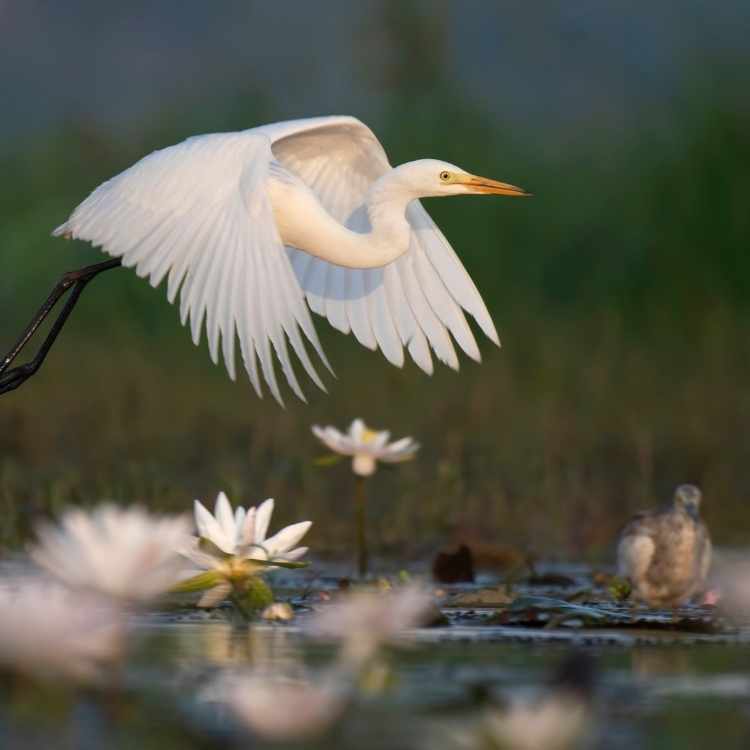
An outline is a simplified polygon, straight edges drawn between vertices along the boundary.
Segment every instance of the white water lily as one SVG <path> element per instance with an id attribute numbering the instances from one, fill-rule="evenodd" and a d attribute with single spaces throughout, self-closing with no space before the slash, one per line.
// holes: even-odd
<path id="1" fill-rule="evenodd" d="M 123 650 L 124 634 L 123 620 L 117 608 L 111 603 L 85 596 L 48 581 L 32 581 L 21 582 L 17 588 L 0 590 L 0 668 L 22 673 L 33 677 L 53 680 L 90 681 L 102 677 L 102 670 L 120 659 Z"/>
<path id="2" fill-rule="evenodd" d="M 361 419 L 355 419 L 351 424 L 347 433 L 343 433 L 331 426 L 323 427 L 312 425 L 312 433 L 335 453 L 352 457 L 352 470 L 356 476 L 356 513 L 357 567 L 360 579 L 367 577 L 369 563 L 369 555 L 366 536 L 366 503 L 365 480 L 375 472 L 378 461 L 386 463 L 398 463 L 410 460 L 415 456 L 420 446 L 409 436 L 389 444 L 390 432 L 370 430 Z"/>
<path id="3" fill-rule="evenodd" d="M 60 525 L 42 524 L 38 530 L 39 543 L 29 551 L 33 560 L 53 576 L 72 588 L 92 591 L 121 600 L 133 602 L 145 602 L 169 590 L 178 580 L 182 564 L 178 551 L 189 542 L 189 522 L 184 517 L 165 517 L 152 515 L 140 508 L 122 508 L 106 503 L 91 512 L 75 509 L 67 511 L 61 519 Z"/>
<path id="4" fill-rule="evenodd" d="M 267 499 L 257 507 L 244 508 L 239 505 L 234 511 L 225 493 L 219 492 L 212 515 L 198 499 L 194 503 L 195 521 L 198 532 L 182 550 L 183 556 L 190 560 L 198 569 L 190 574 L 198 584 L 197 588 L 208 588 L 198 603 L 199 607 L 213 607 L 229 596 L 236 585 L 244 583 L 263 571 L 293 563 L 306 554 L 309 548 L 296 546 L 312 525 L 309 520 L 285 527 L 271 537 L 266 537 L 274 505 L 274 499 Z M 204 572 L 211 574 L 202 580 Z M 207 582 L 206 586 L 201 585 L 203 580 Z"/>
<path id="5" fill-rule="evenodd" d="M 358 668 L 371 659 L 382 645 L 407 631 L 423 624 L 434 605 L 433 597 L 427 590 L 415 585 L 410 585 L 386 592 L 374 592 L 360 591 L 349 594 L 341 601 L 326 606 L 315 617 L 311 625 L 312 632 L 319 637 L 339 639 L 343 641 L 342 656 L 344 662 Z"/>
<path id="6" fill-rule="evenodd" d="M 362 419 L 355 419 L 351 424 L 346 434 L 331 426 L 321 427 L 317 425 L 312 426 L 312 433 L 330 449 L 336 453 L 352 457 L 352 471 L 359 476 L 370 476 L 376 471 L 378 461 L 386 463 L 398 463 L 412 460 L 421 446 L 410 437 L 405 437 L 389 444 L 390 432 L 373 430 L 367 427 Z"/>
<path id="7" fill-rule="evenodd" d="M 225 492 L 220 492 L 216 501 L 213 515 L 196 499 L 194 503 L 195 520 L 199 537 L 209 541 L 225 554 L 264 560 L 294 561 L 305 555 L 309 548 L 296 546 L 312 525 L 309 520 L 285 527 L 271 537 L 266 537 L 274 507 L 274 500 L 270 498 L 261 503 L 258 507 L 251 507 L 246 510 L 240 505 L 233 511 Z"/>

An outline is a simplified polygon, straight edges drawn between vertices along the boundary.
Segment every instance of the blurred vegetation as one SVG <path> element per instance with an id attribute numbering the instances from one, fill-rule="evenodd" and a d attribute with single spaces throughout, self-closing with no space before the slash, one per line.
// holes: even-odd
<path id="1" fill-rule="evenodd" d="M 524 545 L 543 555 L 608 556 L 614 534 L 631 511 L 666 498 L 677 482 L 697 482 L 706 492 L 705 512 L 718 543 L 747 542 L 746 505 L 750 488 L 750 343 L 749 185 L 745 167 L 750 161 L 750 110 L 711 87 L 697 87 L 690 98 L 674 102 L 670 128 L 650 128 L 648 122 L 624 123 L 619 139 L 588 126 L 578 139 L 542 139 L 508 128 L 476 104 L 465 100 L 435 59 L 421 68 L 395 50 L 379 83 L 386 106 L 379 121 L 371 123 L 395 163 L 431 155 L 524 187 L 536 194 L 532 200 L 472 199 L 428 202 L 429 209 L 457 250 L 487 301 L 504 342 L 501 351 L 486 344 L 481 367 L 465 360 L 458 375 L 441 368 L 431 380 L 409 365 L 401 372 L 319 321 L 318 327 L 339 379 L 329 381 L 330 396 L 309 391 L 309 406 L 290 400 L 284 412 L 269 397 L 259 402 L 246 382 L 233 383 L 191 344 L 163 295 L 124 270 L 111 272 L 92 283 L 40 374 L 0 404 L 0 541 L 12 546 L 37 513 L 108 497 L 185 511 L 191 498 L 212 496 L 224 487 L 236 503 L 277 496 L 277 523 L 309 518 L 317 522 L 309 544 L 320 551 L 339 552 L 350 541 L 352 477 L 343 465 L 323 471 L 312 464 L 323 451 L 308 431 L 312 422 L 346 425 L 354 416 L 421 440 L 424 448 L 414 463 L 378 472 L 371 487 L 373 533 L 383 553 L 424 554 L 440 541 L 462 536 Z M 133 136 L 114 136 L 82 121 L 19 147 L 0 162 L 3 238 L 0 283 L 0 343 L 9 346 L 63 271 L 101 258 L 92 247 L 49 239 L 49 233 L 91 189 L 147 152 L 198 132 L 238 129 L 277 119 L 260 92 L 241 92 L 224 112 L 166 111 Z"/>

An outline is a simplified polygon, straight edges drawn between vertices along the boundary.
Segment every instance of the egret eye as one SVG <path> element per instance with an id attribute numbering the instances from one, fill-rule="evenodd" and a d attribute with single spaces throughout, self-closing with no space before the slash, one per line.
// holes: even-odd
<path id="1" fill-rule="evenodd" d="M 450 179 L 450 173 L 447 171 L 442 171 L 439 176 L 440 180 L 444 182 L 448 182 Z"/>

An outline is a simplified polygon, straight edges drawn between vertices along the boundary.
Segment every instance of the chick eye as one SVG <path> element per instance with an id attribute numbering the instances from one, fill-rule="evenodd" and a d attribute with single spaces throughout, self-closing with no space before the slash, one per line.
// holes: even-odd
<path id="1" fill-rule="evenodd" d="M 448 182 L 450 178 L 450 173 L 447 171 L 442 171 L 439 175 L 440 180 L 444 182 Z"/>

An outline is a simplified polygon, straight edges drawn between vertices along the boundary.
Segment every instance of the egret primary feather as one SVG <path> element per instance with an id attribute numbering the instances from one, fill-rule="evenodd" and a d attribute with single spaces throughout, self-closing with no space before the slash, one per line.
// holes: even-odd
<path id="1" fill-rule="evenodd" d="M 90 241 L 157 286 L 167 278 L 167 297 L 173 303 L 179 291 L 181 322 L 190 324 L 193 341 L 198 345 L 204 324 L 211 358 L 217 363 L 220 350 L 230 377 L 235 378 L 235 337 L 252 386 L 261 395 L 261 376 L 278 402 L 282 401 L 272 350 L 294 394 L 305 399 L 291 362 L 290 345 L 308 376 L 321 388 L 326 390 L 307 352 L 305 338 L 329 370 L 307 307 L 370 349 L 380 349 L 389 362 L 402 367 L 405 347 L 416 364 L 429 375 L 433 370 L 431 352 L 452 369 L 459 369 L 453 339 L 470 358 L 480 360 L 479 350 L 463 311 L 469 313 L 492 342 L 500 342 L 482 297 L 452 248 L 419 202 L 420 197 L 466 194 L 527 195 L 520 188 L 476 176 L 445 162 L 425 158 L 393 168 L 373 132 L 354 117 L 331 116 L 276 123 L 239 132 L 197 136 L 151 154 L 98 187 L 53 234 Z"/>

